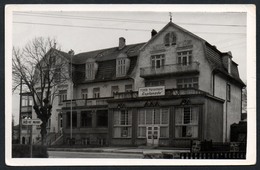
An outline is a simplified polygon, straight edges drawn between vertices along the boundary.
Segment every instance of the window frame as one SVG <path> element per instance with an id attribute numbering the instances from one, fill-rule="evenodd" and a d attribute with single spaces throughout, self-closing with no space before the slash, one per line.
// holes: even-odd
<path id="1" fill-rule="evenodd" d="M 59 102 L 57 103 L 62 104 L 64 100 L 67 100 L 67 90 L 59 90 L 59 101 L 58 99 Z"/>
<path id="2" fill-rule="evenodd" d="M 146 138 L 146 134 L 147 133 L 144 133 L 145 136 L 139 136 L 139 128 L 145 128 L 145 132 L 146 130 L 146 127 L 152 125 L 157 125 L 160 127 L 160 138 L 166 139 L 170 138 L 169 137 L 170 132 L 169 129 L 170 121 L 169 123 L 170 113 L 170 108 L 168 107 L 165 107 L 161 108 L 146 108 L 138 109 L 137 122 L 137 138 Z M 152 122 L 151 124 L 147 124 L 147 112 L 148 110 L 152 110 Z M 160 113 L 159 120 L 159 125 L 158 123 L 156 124 L 155 121 L 155 110 L 159 110 L 159 115 Z M 167 110 L 167 123 L 163 123 L 163 111 Z M 167 128 L 166 135 L 166 137 L 162 137 L 161 134 L 161 128 Z M 144 123 L 140 123 L 140 114 L 143 110 L 144 115 L 143 120 Z M 148 114 L 150 114 L 149 112 Z"/>
<path id="3" fill-rule="evenodd" d="M 165 59 L 166 61 L 165 56 L 165 54 L 157 54 L 155 55 L 151 55 L 150 59 L 151 61 L 151 65 L 152 69 L 159 69 L 164 67 L 165 65 Z"/>
<path id="4" fill-rule="evenodd" d="M 132 138 L 132 110 L 128 109 L 115 109 L 113 112 L 113 138 L 127 138 Z M 118 136 L 114 133 L 116 133 L 116 129 L 120 129 L 120 135 Z M 125 114 L 127 114 L 127 116 L 125 116 L 123 122 L 122 119 L 122 111 Z M 123 135 L 126 130 L 127 128 L 127 136 L 125 136 Z M 115 120 L 116 118 L 116 116 L 118 116 L 117 120 Z"/>
<path id="5" fill-rule="evenodd" d="M 177 63 L 178 65 L 187 66 L 192 64 L 193 62 L 193 58 L 192 51 L 190 48 L 189 50 L 177 51 Z"/>
<path id="6" fill-rule="evenodd" d="M 83 88 L 85 89 L 81 89 L 81 95 L 82 99 L 87 99 L 88 97 L 88 88 Z"/>
<path id="7" fill-rule="evenodd" d="M 226 88 L 226 98 L 227 102 L 231 102 L 231 84 L 227 83 Z"/>
<path id="8" fill-rule="evenodd" d="M 113 86 L 111 86 L 111 95 L 113 98 L 114 94 L 115 93 L 119 92 L 119 86 L 117 85 Z"/>
<path id="9" fill-rule="evenodd" d="M 100 98 L 100 87 L 95 87 L 97 88 L 93 88 L 93 98 Z"/>
<path id="10" fill-rule="evenodd" d="M 177 78 L 176 81 L 176 87 L 181 89 L 184 88 L 192 88 L 199 89 L 199 77 L 186 77 L 184 78 Z M 193 87 L 196 85 L 198 87 Z M 191 81 L 188 80 L 190 79 Z"/>
<path id="11" fill-rule="evenodd" d="M 85 78 L 88 80 L 93 80 L 95 78 L 95 74 L 93 73 L 95 73 L 94 68 L 95 67 L 94 64 L 96 63 L 92 62 L 87 62 L 86 65 L 86 74 Z"/>
<path id="12" fill-rule="evenodd" d="M 117 72 L 117 76 L 125 76 L 127 72 L 126 69 L 126 58 L 118 58 L 116 61 Z"/>
<path id="13" fill-rule="evenodd" d="M 179 139 L 195 139 L 199 138 L 200 133 L 199 129 L 200 129 L 200 110 L 200 106 L 196 105 L 188 105 L 186 106 L 178 106 L 175 108 L 175 112 L 174 117 L 175 115 L 174 121 L 175 119 L 174 126 L 174 138 Z M 197 129 L 197 136 L 192 137 L 187 136 L 177 136 L 177 134 L 176 132 L 178 127 L 182 128 L 184 127 L 196 127 Z M 185 122 L 185 108 L 189 108 L 190 112 L 189 121 L 187 122 Z M 176 111 L 178 110 L 176 109 L 182 109 L 181 116 L 181 123 L 177 123 L 176 121 L 180 120 L 175 116 L 178 116 Z M 197 111 L 197 117 L 193 119 L 192 116 L 193 112 L 193 108 L 199 109 Z M 183 134 L 183 129 L 181 129 L 181 135 Z M 193 120 L 194 120 L 198 121 L 194 123 Z"/>

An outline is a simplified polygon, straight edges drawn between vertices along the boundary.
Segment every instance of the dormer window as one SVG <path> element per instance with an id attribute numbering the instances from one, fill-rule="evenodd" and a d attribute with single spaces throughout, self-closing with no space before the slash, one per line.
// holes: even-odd
<path id="1" fill-rule="evenodd" d="M 164 38 L 164 42 L 165 46 L 166 46 L 176 45 L 176 34 L 174 32 L 170 32 L 166 34 Z"/>
<path id="2" fill-rule="evenodd" d="M 126 76 L 128 70 L 130 66 L 130 60 L 125 53 L 122 53 L 118 55 L 116 61 L 116 77 L 121 77 Z"/>
<path id="3" fill-rule="evenodd" d="M 89 63 L 86 63 L 86 79 L 91 80 L 95 78 L 95 63 L 93 62 Z"/>
<path id="4" fill-rule="evenodd" d="M 124 58 L 119 58 L 121 59 L 117 59 L 117 74 L 118 76 L 122 76 L 126 75 L 126 59 Z"/>

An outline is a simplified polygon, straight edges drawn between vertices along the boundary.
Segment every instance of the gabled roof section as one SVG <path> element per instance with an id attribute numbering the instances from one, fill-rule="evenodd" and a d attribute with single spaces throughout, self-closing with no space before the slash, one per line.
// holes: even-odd
<path id="1" fill-rule="evenodd" d="M 240 85 L 244 87 L 245 86 L 244 82 L 240 79 L 238 68 L 238 64 L 233 61 L 232 60 L 231 67 L 231 74 L 228 73 L 228 67 L 226 57 L 230 54 L 221 52 L 214 46 L 213 46 L 207 42 L 205 42 L 205 55 L 210 65 L 213 70 L 221 73 L 233 80 L 240 84 Z"/>
<path id="2" fill-rule="evenodd" d="M 172 26 L 177 28 L 178 29 L 179 29 L 184 32 L 197 39 L 205 42 L 205 40 L 201 38 L 189 31 L 177 25 L 170 21 L 166 26 L 162 28 L 159 32 L 150 39 L 140 50 L 143 50 L 146 46 L 152 42 L 163 32 L 169 27 Z"/>
<path id="3" fill-rule="evenodd" d="M 89 58 L 94 58 L 97 62 L 101 61 L 105 61 L 112 60 L 116 59 L 119 54 L 121 53 L 125 53 L 129 57 L 137 56 L 139 53 L 140 48 L 146 43 L 140 43 L 136 44 L 126 45 L 123 49 L 119 50 L 118 47 L 115 47 L 104 49 L 93 51 L 81 53 L 78 54 L 73 57 L 73 64 L 82 64 L 87 62 L 85 61 Z"/>

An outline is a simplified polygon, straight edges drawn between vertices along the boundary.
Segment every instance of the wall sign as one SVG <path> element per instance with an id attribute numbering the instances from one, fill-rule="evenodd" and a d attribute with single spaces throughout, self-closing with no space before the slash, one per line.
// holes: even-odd
<path id="1" fill-rule="evenodd" d="M 151 87 L 139 88 L 138 95 L 140 97 L 156 96 L 161 96 L 165 95 L 165 86 L 157 86 L 155 87 Z"/>

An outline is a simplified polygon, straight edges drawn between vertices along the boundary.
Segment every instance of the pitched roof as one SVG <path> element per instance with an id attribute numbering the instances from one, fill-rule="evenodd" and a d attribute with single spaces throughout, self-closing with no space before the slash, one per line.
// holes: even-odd
<path id="1" fill-rule="evenodd" d="M 206 58 L 210 64 L 210 66 L 214 69 L 212 70 L 218 71 L 225 75 L 234 80 L 242 86 L 245 86 L 244 82 L 240 79 L 238 68 L 238 64 L 233 61 L 232 60 L 231 70 L 231 74 L 228 73 L 228 63 L 227 58 L 229 54 L 220 52 L 215 46 L 213 46 L 206 42 L 205 45 L 205 50 Z"/>
<path id="2" fill-rule="evenodd" d="M 141 50 L 145 48 L 148 44 L 156 39 L 156 37 L 157 37 L 166 29 L 170 26 L 176 27 L 177 28 L 190 35 L 193 36 L 193 37 L 203 41 L 205 41 L 205 40 L 189 31 L 177 25 L 170 21 L 170 22 L 165 26 L 155 35 L 146 43 L 145 44 L 141 49 Z"/>
<path id="3" fill-rule="evenodd" d="M 90 58 L 94 58 L 96 62 L 103 61 L 104 61 L 116 59 L 117 56 L 121 53 L 125 53 L 129 57 L 137 56 L 139 53 L 139 49 L 146 43 L 137 43 L 139 44 L 134 44 L 126 45 L 123 49 L 119 50 L 118 47 L 115 47 L 104 49 L 93 51 L 76 54 L 73 58 L 73 64 L 81 64 L 86 63 L 86 59 Z"/>

